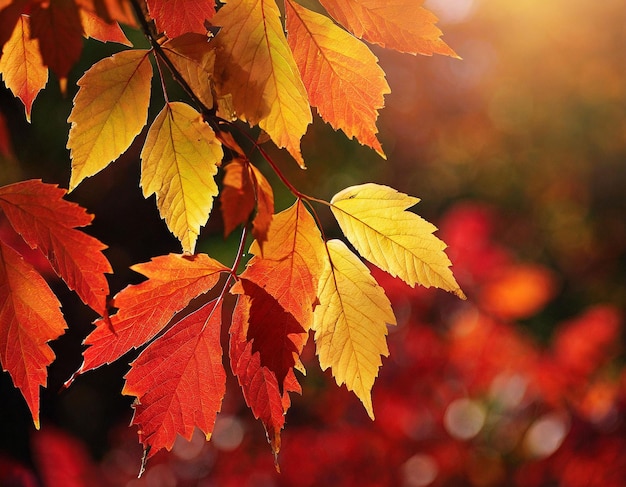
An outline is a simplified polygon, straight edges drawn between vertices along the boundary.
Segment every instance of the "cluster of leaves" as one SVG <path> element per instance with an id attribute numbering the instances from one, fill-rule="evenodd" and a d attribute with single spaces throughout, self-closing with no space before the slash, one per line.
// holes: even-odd
<path id="1" fill-rule="evenodd" d="M 108 289 L 105 273 L 111 272 L 100 242 L 76 229 L 90 223 L 92 217 L 77 205 L 63 201 L 65 190 L 37 181 L 20 182 L 0 189 L 1 215 L 30 248 L 41 250 L 58 276 L 101 316 L 84 342 L 88 347 L 77 375 L 115 361 L 131 350 L 145 347 L 127 373 L 123 394 L 136 397 L 134 418 L 147 458 L 163 448 L 171 449 L 178 434 L 188 440 L 196 427 L 209 438 L 224 396 L 226 380 L 220 340 L 221 327 L 229 327 L 230 368 L 240 384 L 247 404 L 265 427 L 273 452 L 277 454 L 291 392 L 302 391 L 293 369 L 304 371 L 300 356 L 312 329 L 321 368 L 330 368 L 338 384 L 355 393 L 373 419 L 371 390 L 386 349 L 387 326 L 397 323 L 387 297 L 362 260 L 342 241 L 323 238 L 312 203 L 329 206 L 348 241 L 363 258 L 410 285 L 435 286 L 465 297 L 452 274 L 444 243 L 432 234 L 437 228 L 407 210 L 420 200 L 373 182 L 348 188 L 326 201 L 298 192 L 259 145 L 267 137 L 304 167 L 299 143 L 312 119 L 311 106 L 334 128 L 383 154 L 374 124 L 389 88 L 376 58 L 362 40 L 407 53 L 456 55 L 442 40 L 433 15 L 414 0 L 322 0 L 319 13 L 290 0 L 280 2 L 285 19 L 275 0 L 229 0 L 218 7 L 214 1 L 118 0 L 4 0 L 0 2 L 0 71 L 5 83 L 24 104 L 28 120 L 36 95 L 46 85 L 50 68 L 65 91 L 68 72 L 80 55 L 83 36 L 130 47 L 96 63 L 80 78 L 69 121 L 71 125 L 67 145 L 71 158 L 70 191 L 121 156 L 147 124 L 154 67 L 160 78 L 165 104 L 149 127 L 141 152 L 141 187 L 145 198 L 155 194 L 158 211 L 182 246 L 183 254 L 159 256 L 132 268 L 148 279 L 123 290 L 107 303 Z M 61 335 L 66 327 L 56 299 L 41 276 L 19 253 L 2 243 L 0 266 L 0 344 L 0 360 L 25 398 L 39 427 L 39 388 L 46 385 L 46 368 L 55 358 L 47 343 Z M 195 250 L 201 227 L 205 225 L 219 193 L 226 235 L 242 225 L 241 245 L 231 268 Z M 251 162 L 251 152 L 258 150 L 297 199 L 291 207 L 274 215 L 273 190 L 265 177 Z M 117 22 L 140 26 L 150 43 L 150 49 L 133 48 Z M 169 100 L 165 69 L 187 93 L 190 103 Z M 261 128 L 261 140 L 253 140 L 237 121 Z M 233 135 L 252 140 L 252 151 L 244 151 Z M 237 296 L 233 310 L 224 307 L 227 294 Z M 215 175 L 224 161 L 221 195 Z M 245 252 L 253 255 L 241 273 L 238 269 Z M 255 239 L 246 251 L 249 231 Z"/>
<path id="2" fill-rule="evenodd" d="M 543 347 L 520 330 L 519 322 L 541 313 L 558 292 L 558 282 L 553 272 L 539 265 L 518 262 L 511 252 L 494 241 L 494 214 L 483 207 L 462 205 L 451 210 L 442 222 L 442 236 L 457 245 L 463 259 L 452 258 L 461 283 L 474 300 L 458 304 L 421 288 L 410 289 L 401 281 L 374 270 L 402 318 L 389 338 L 392 355 L 373 397 L 378 419 L 372 428 L 348 395 L 307 382 L 300 406 L 301 423 L 288 428 L 289 446 L 284 452 L 282 475 L 274 476 L 272 462 L 258 450 L 259 438 L 248 434 L 231 444 L 217 441 L 205 444 L 202 435 L 194 435 L 190 443 L 178 439 L 172 455 L 156 455 L 142 480 L 134 480 L 126 461 L 138 452 L 136 442 L 129 430 L 122 424 L 106 460 L 99 467 L 86 458 L 84 445 L 60 431 L 44 428 L 32 436 L 33 457 L 45 487 L 93 485 L 96 477 L 100 487 L 123 485 L 148 486 L 158 477 L 186 487 L 209 481 L 226 486 L 253 484 L 255 479 L 281 486 L 352 485 L 381 486 L 430 486 L 618 487 L 626 481 L 626 373 L 618 367 L 623 316 L 611 305 L 592 306 L 570 319 L 557 323 L 552 341 Z M 26 467 L 11 463 L 0 482 L 22 478 L 25 486 L 33 475 Z M 223 423 L 216 433 L 216 441 L 229 428 Z M 248 424 L 245 418 L 230 419 L 232 423 Z M 433 317 L 444 313 L 444 319 L 433 323 Z"/>

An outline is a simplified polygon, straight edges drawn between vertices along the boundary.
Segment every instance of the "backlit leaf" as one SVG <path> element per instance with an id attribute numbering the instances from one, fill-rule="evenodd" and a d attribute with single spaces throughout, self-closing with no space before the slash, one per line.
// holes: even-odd
<path id="1" fill-rule="evenodd" d="M 330 367 L 338 385 L 345 383 L 347 388 L 355 393 L 362 402 L 371 418 L 374 419 L 371 397 L 371 390 L 381 364 L 381 357 L 389 354 L 386 342 L 387 326 L 397 324 L 390 303 L 383 290 L 376 282 L 363 262 L 346 247 L 339 239 L 326 242 L 331 260 L 327 263 L 319 284 L 319 303 L 314 312 L 314 324 L 316 347 L 322 370 Z"/>
<path id="2" fill-rule="evenodd" d="M 357 139 L 360 143 L 371 147 L 384 157 L 383 150 L 376 136 L 377 131 L 376 124 L 379 109 L 384 106 L 384 95 L 390 92 L 384 72 L 377 63 L 377 59 L 366 45 L 339 27 L 326 17 L 303 8 L 292 0 L 286 2 L 288 40 L 306 88 L 312 106 L 316 107 L 320 116 L 336 130 L 342 129 L 348 137 Z"/>
<path id="3" fill-rule="evenodd" d="M 193 253 L 200 228 L 207 222 L 218 188 L 214 180 L 219 165 L 223 156 L 222 148 L 213 131 L 198 112 L 188 105 L 180 102 L 171 102 L 166 104 L 154 121 L 148 133 L 141 155 L 142 165 L 141 184 L 145 198 L 155 193 L 159 210 L 169 229 L 180 241 L 185 253 Z"/>
<path id="4" fill-rule="evenodd" d="M 141 346 L 161 331 L 175 314 L 187 306 L 192 299 L 212 289 L 218 281 L 222 271 L 229 271 L 223 265 L 204 254 L 185 256 L 171 254 L 157 257 L 146 263 L 134 265 L 132 269 L 146 276 L 148 280 L 137 285 L 129 286 L 116 295 L 112 304 L 119 311 L 108 319 L 96 320 L 96 328 L 83 342 L 90 347 L 84 352 L 84 362 L 78 373 L 82 373 L 114 361 L 130 350 Z"/>
<path id="5" fill-rule="evenodd" d="M 39 92 L 45 87 L 48 79 L 48 69 L 43 63 L 39 47 L 39 42 L 35 39 L 31 39 L 30 32 L 30 17 L 22 14 L 15 25 L 13 33 L 4 46 L 0 60 L 0 72 L 6 86 L 21 100 L 25 107 L 26 119 L 30 121 L 32 105 Z"/>
<path id="6" fill-rule="evenodd" d="M 120 156 L 130 145 L 146 124 L 149 104 L 152 69 L 147 50 L 129 50 L 115 54 L 96 63 L 77 81 L 80 88 L 74 100 L 74 105 L 68 120 L 71 124 L 67 146 L 72 159 L 72 170 L 69 187 L 71 192 L 82 180 L 99 172 Z"/>
<path id="7" fill-rule="evenodd" d="M 205 35 L 194 33 L 188 33 L 162 44 L 163 50 L 178 72 L 208 110 L 214 106 L 211 81 L 213 75 L 215 59 L 215 51 L 209 42 L 209 38 Z"/>
<path id="8" fill-rule="evenodd" d="M 423 7 L 424 0 L 386 0 L 382 2 L 378 0 L 319 0 L 331 16 L 355 35 L 369 42 L 405 53 L 426 55 L 439 54 L 458 57 L 454 51 L 440 38 L 442 34 L 439 28 L 435 25 L 438 19 L 433 13 Z"/>
<path id="9" fill-rule="evenodd" d="M 54 185 L 32 180 L 17 183 L 0 188 L 0 208 L 12 226 L 23 238 L 31 248 L 39 248 L 46 257 L 55 271 L 66 283 L 69 288 L 75 290 L 83 302 L 102 315 L 106 314 L 106 299 L 109 293 L 108 283 L 104 274 L 112 272 L 111 266 L 102 251 L 107 247 L 96 239 L 74 228 L 89 225 L 94 217 L 76 204 L 62 199 L 66 191 Z"/>
<path id="10" fill-rule="evenodd" d="M 222 363 L 222 351 L 220 340 L 222 306 L 219 300 L 206 304 L 177 323 L 161 337 L 148 346 L 131 365 L 131 370 L 127 373 L 123 394 L 137 397 L 133 423 L 139 426 L 140 441 L 148 452 L 148 459 L 163 448 L 171 451 L 177 434 L 190 441 L 196 426 L 209 438 L 225 392 L 226 375 Z"/>
<path id="11" fill-rule="evenodd" d="M 15 251 L 0 241 L 0 360 L 3 370 L 8 371 L 16 387 L 20 389 L 29 407 L 36 427 L 39 428 L 39 388 L 47 385 L 47 374 L 46 367 L 51 364 L 55 357 L 54 353 L 47 343 L 63 334 L 66 324 L 60 310 L 60 303 L 52 292 L 43 278 Z"/>
<path id="12" fill-rule="evenodd" d="M 263 365 L 262 352 L 254 350 L 254 340 L 249 338 L 249 328 L 253 319 L 250 315 L 254 299 L 260 300 L 263 308 L 262 301 L 269 297 L 271 303 L 275 301 L 256 286 L 252 285 L 248 292 L 255 289 L 259 292 L 253 297 L 243 294 L 239 295 L 237 304 L 234 310 L 230 332 L 230 359 L 232 371 L 237 377 L 246 402 L 256 418 L 261 420 L 266 430 L 267 436 L 275 456 L 279 453 L 281 444 L 280 434 L 285 422 L 285 415 L 290 406 L 289 392 L 301 393 L 301 388 L 291 367 L 280 383 L 275 373 L 267 365 Z M 271 316 L 256 315 L 266 323 L 256 323 L 260 325 L 271 326 Z M 281 317 L 289 320 L 288 314 L 281 310 Z"/>
<path id="13" fill-rule="evenodd" d="M 158 29 L 163 32 L 171 39 L 189 32 L 204 34 L 206 33 L 205 21 L 211 19 L 215 14 L 215 0 L 147 0 L 147 4 L 150 15 L 155 21 Z"/>
<path id="14" fill-rule="evenodd" d="M 417 203 L 419 199 L 399 192 L 387 186 L 368 183 L 347 188 L 336 194 L 331 201 L 331 209 L 344 234 L 363 257 L 393 276 L 398 276 L 411 286 L 418 284 L 427 287 L 434 286 L 454 293 L 463 299 L 464 295 L 449 268 L 451 264 L 444 251 L 446 244 L 433 235 L 436 227 L 415 214 L 405 210 Z"/>
<path id="15" fill-rule="evenodd" d="M 218 12 L 211 23 L 222 28 L 214 40 L 218 47 L 216 65 L 216 73 L 220 82 L 217 87 L 221 95 L 231 94 L 237 117 L 254 125 L 258 124 L 271 138 L 278 147 L 287 149 L 300 165 L 305 167 L 300 151 L 300 140 L 312 119 L 305 88 L 286 40 L 280 18 L 280 12 L 274 0 L 230 0 Z"/>
<path id="16" fill-rule="evenodd" d="M 80 8 L 79 12 L 84 33 L 86 37 L 92 38 L 102 42 L 116 42 L 131 47 L 132 43 L 127 38 L 117 22 L 116 21 L 108 22 L 103 19 L 94 13 Z"/>

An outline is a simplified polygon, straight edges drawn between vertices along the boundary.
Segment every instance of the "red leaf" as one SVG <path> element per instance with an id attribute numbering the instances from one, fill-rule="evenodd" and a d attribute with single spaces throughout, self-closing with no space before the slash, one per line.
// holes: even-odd
<path id="1" fill-rule="evenodd" d="M 262 365 L 262 358 L 260 352 L 253 351 L 254 343 L 248 340 L 248 336 L 251 323 L 251 311 L 253 298 L 242 293 L 238 299 L 233 315 L 230 331 L 230 358 L 232 371 L 237 377 L 243 392 L 244 398 L 256 418 L 261 420 L 265 428 L 274 456 L 278 454 L 281 445 L 280 432 L 284 425 L 286 412 L 290 406 L 289 392 L 302 393 L 292 368 L 288 372 L 280 385 L 276 375 L 269 367 Z M 262 299 L 260 292 L 255 299 Z"/>
<path id="2" fill-rule="evenodd" d="M 130 350 L 141 346 L 161 331 L 175 314 L 187 306 L 191 300 L 214 287 L 218 280 L 221 272 L 229 270 L 203 253 L 190 257 L 171 254 L 154 258 L 151 262 L 134 265 L 132 269 L 150 278 L 141 284 L 128 286 L 114 297 L 113 305 L 120 310 L 109 319 L 96 320 L 96 329 L 86 338 L 84 343 L 91 346 L 84 352 L 84 362 L 78 373 L 82 373 L 114 361 Z"/>
<path id="3" fill-rule="evenodd" d="M 83 30 L 77 6 L 73 0 L 56 0 L 51 2 L 36 4 L 32 11 L 31 18 L 32 37 L 38 39 L 40 49 L 44 63 L 58 76 L 62 83 L 62 88 L 70 70 L 80 57 L 83 41 Z"/>
<path id="4" fill-rule="evenodd" d="M 207 30 L 205 26 L 205 21 L 211 19 L 215 14 L 215 0 L 147 0 L 148 9 L 150 14 L 155 21 L 159 30 L 165 32 L 169 38 L 177 37 L 188 32 L 193 32 L 202 34 L 206 34 Z"/>
<path id="5" fill-rule="evenodd" d="M 163 447 L 170 451 L 178 434 L 190 441 L 196 425 L 209 438 L 212 432 L 217 413 L 220 409 L 225 390 L 226 375 L 222 363 L 222 350 L 220 342 L 222 312 L 221 299 L 207 304 L 187 316 L 145 349 L 133 363 L 130 371 L 127 375 L 123 394 L 137 396 L 133 423 L 139 426 L 140 440 L 150 457 Z"/>
<path id="6" fill-rule="evenodd" d="M 98 480 L 94 466 L 85 447 L 81 442 L 62 431 L 54 428 L 46 428 L 32 435 L 32 449 L 35 462 L 42 480 L 45 487 L 96 487 L 102 485 Z"/>
<path id="7" fill-rule="evenodd" d="M 43 183 L 37 179 L 13 184 L 0 188 L 0 207 L 14 229 L 21 235 L 31 248 L 39 248 L 47 258 L 57 274 L 64 280 L 69 288 L 76 291 L 83 302 L 102 315 L 106 314 L 106 300 L 109 290 L 104 274 L 112 272 L 110 265 L 101 251 L 107 247 L 96 239 L 74 228 L 89 225 L 93 217 L 77 204 L 63 200 L 66 191 L 54 185 Z"/>
<path id="8" fill-rule="evenodd" d="M 0 360 L 3 370 L 8 371 L 16 387 L 20 389 L 30 409 L 36 427 L 39 428 L 39 387 L 47 385 L 47 373 L 46 368 L 56 357 L 47 343 L 63 334 L 66 324 L 60 310 L 60 303 L 52 292 L 43 278 L 15 251 L 0 241 Z"/>

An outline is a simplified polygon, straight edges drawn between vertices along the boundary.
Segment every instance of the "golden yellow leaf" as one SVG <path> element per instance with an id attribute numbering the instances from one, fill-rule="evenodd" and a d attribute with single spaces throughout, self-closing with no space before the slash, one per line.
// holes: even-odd
<path id="1" fill-rule="evenodd" d="M 205 35 L 190 32 L 166 42 L 162 47 L 168 58 L 206 108 L 211 109 L 214 103 L 210 79 L 212 78 L 215 60 L 215 51 L 209 43 L 209 38 Z"/>
<path id="2" fill-rule="evenodd" d="M 206 223 L 213 204 L 213 199 L 218 193 L 218 188 L 214 180 L 219 165 L 223 156 L 223 150 L 212 129 L 203 120 L 200 114 L 187 104 L 179 102 L 172 102 L 166 104 L 154 121 L 149 131 L 141 154 L 142 166 L 141 185 L 146 198 L 155 192 L 159 210 L 169 229 L 180 241 L 185 252 L 193 254 L 200 227 Z"/>
<path id="3" fill-rule="evenodd" d="M 339 240 L 330 240 L 327 244 L 330 261 L 326 257 L 326 265 L 319 282 L 318 293 L 319 305 L 315 308 L 313 327 L 315 334 L 316 348 L 322 370 L 330 367 L 338 385 L 345 383 L 348 390 L 353 391 L 363 404 L 370 417 L 374 420 L 371 392 L 379 368 L 382 364 L 381 356 L 389 356 L 386 340 L 387 325 L 395 325 L 396 321 L 390 303 L 383 290 L 376 282 L 363 262 Z"/>
<path id="4" fill-rule="evenodd" d="M 211 22 L 221 28 L 214 41 L 217 45 L 216 73 L 217 89 L 221 96 L 231 95 L 236 117 L 253 125 L 258 124 L 271 138 L 278 147 L 287 149 L 300 165 L 305 166 L 300 150 L 300 141 L 312 119 L 306 91 L 286 39 L 280 17 L 280 12 L 274 0 L 230 0 L 218 12 Z"/>
<path id="5" fill-rule="evenodd" d="M 325 16 L 311 11 L 290 0 L 286 4 L 288 40 L 309 96 L 311 105 L 316 107 L 320 116 L 336 130 L 341 129 L 348 137 L 357 139 L 360 143 L 371 147 L 384 157 L 383 150 L 377 138 L 376 120 L 378 116 L 378 110 L 384 106 L 384 95 L 390 92 L 384 72 L 377 63 L 377 59 L 366 45 L 339 27 Z"/>
<path id="6" fill-rule="evenodd" d="M 77 81 L 80 88 L 74 100 L 74 105 L 68 120 L 71 124 L 67 146 L 72 159 L 72 170 L 69 187 L 70 192 L 84 179 L 98 173 L 125 152 L 135 138 L 146 124 L 149 104 L 152 69 L 147 50 L 126 50 L 104 59 L 95 64 Z"/>
<path id="7" fill-rule="evenodd" d="M 411 286 L 418 284 L 427 287 L 434 286 L 454 293 L 461 298 L 466 299 L 450 269 L 451 264 L 445 252 L 446 244 L 433 235 L 436 227 L 415 214 L 404 210 L 419 202 L 419 198 L 412 197 L 387 186 L 368 183 L 347 188 L 336 194 L 331 201 L 331 209 L 344 234 L 363 257 L 390 274 L 399 277 Z"/>
<path id="8" fill-rule="evenodd" d="M 426 55 L 438 54 L 459 57 L 441 38 L 443 32 L 435 25 L 438 19 L 433 13 L 423 7 L 424 0 L 319 0 L 331 16 L 356 36 L 374 44 L 401 52 Z"/>
<path id="9" fill-rule="evenodd" d="M 30 122 L 32 105 L 39 92 L 45 87 L 48 79 L 48 68 L 44 65 L 39 48 L 39 41 L 30 37 L 30 17 L 26 15 L 21 15 L 16 24 L 11 36 L 2 49 L 0 60 L 0 72 L 6 86 L 21 100 L 25 107 L 26 119 Z"/>

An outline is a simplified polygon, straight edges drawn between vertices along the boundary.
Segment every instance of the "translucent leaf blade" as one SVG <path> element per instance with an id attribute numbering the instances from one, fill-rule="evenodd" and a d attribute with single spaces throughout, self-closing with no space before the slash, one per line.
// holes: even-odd
<path id="1" fill-rule="evenodd" d="M 390 89 L 385 79 L 385 74 L 378 64 L 377 59 L 366 45 L 336 25 L 326 17 L 303 8 L 292 0 L 286 2 L 288 40 L 308 94 L 311 105 L 316 107 L 319 115 L 336 130 L 341 129 L 348 137 L 357 139 L 360 143 L 371 147 L 384 157 L 384 153 L 376 135 L 378 131 L 376 127 L 378 112 L 384 105 L 384 95 L 390 93 Z"/>
<path id="2" fill-rule="evenodd" d="M 72 159 L 72 169 L 69 187 L 70 192 L 84 179 L 98 173 L 125 152 L 147 122 L 152 70 L 147 50 L 129 50 L 115 54 L 96 63 L 77 81 L 80 88 L 74 100 L 74 104 L 68 120 L 71 124 L 67 146 Z"/>
<path id="3" fill-rule="evenodd" d="M 415 214 L 404 210 L 418 203 L 419 199 L 399 192 L 387 186 L 368 183 L 347 188 L 336 194 L 331 201 L 331 209 L 344 234 L 364 258 L 394 276 L 398 276 L 411 286 L 418 284 L 427 287 L 434 286 L 454 293 L 460 297 L 465 298 L 450 269 L 451 264 L 445 253 L 446 244 L 433 235 L 436 227 Z"/>
<path id="4" fill-rule="evenodd" d="M 454 51 L 441 39 L 442 33 L 439 28 L 435 25 L 438 19 L 433 13 L 423 7 L 424 0 L 387 0 L 383 2 L 379 0 L 319 0 L 331 16 L 356 36 L 374 44 L 401 52 L 426 55 L 439 54 L 458 57 Z"/>
<path id="5" fill-rule="evenodd" d="M 383 290 L 376 282 L 363 262 L 346 247 L 344 243 L 338 240 L 327 241 L 330 258 L 319 281 L 319 303 L 314 312 L 314 324 L 316 348 L 321 368 L 325 370 L 330 367 L 338 385 L 346 384 L 347 389 L 354 392 L 363 404 L 370 417 L 374 419 L 371 395 L 371 391 L 380 366 L 382 365 L 381 356 L 389 356 L 386 342 L 387 325 L 395 325 L 396 321 L 390 303 Z"/>
<path id="6" fill-rule="evenodd" d="M 158 29 L 163 32 L 171 39 L 182 35 L 186 33 L 191 32 L 202 34 L 206 34 L 205 21 L 211 19 L 215 14 L 215 0 L 147 0 L 147 4 L 150 15 L 155 21 Z"/>
<path id="7" fill-rule="evenodd" d="M 212 208 L 214 198 L 219 191 L 214 179 L 223 155 L 223 150 L 213 131 L 198 112 L 188 105 L 180 102 L 172 102 L 167 104 L 155 119 L 148 133 L 141 155 L 142 165 L 141 184 L 145 198 L 156 193 L 158 209 L 169 229 L 180 241 L 185 253 L 193 253 L 200 229 L 207 221 Z"/>

